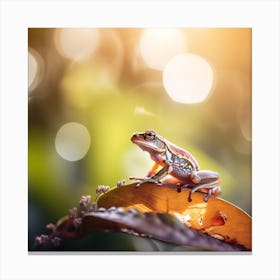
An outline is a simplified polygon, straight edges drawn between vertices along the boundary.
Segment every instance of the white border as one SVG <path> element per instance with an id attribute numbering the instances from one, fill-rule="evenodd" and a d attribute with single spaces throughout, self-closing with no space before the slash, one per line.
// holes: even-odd
<path id="1" fill-rule="evenodd" d="M 1 1 L 1 8 L 1 178 L 1 241 L 0 246 L 1 254 L 0 273 L 1 279 L 110 279 L 234 279 L 279 279 L 279 220 L 279 73 L 279 1 L 118 1 L 26 1 Z M 237 256 L 223 255 L 162 255 L 158 256 L 146 255 L 135 256 L 113 255 L 28 255 L 27 246 L 27 27 L 61 27 L 63 26 L 84 27 L 149 27 L 154 26 L 173 27 L 253 27 L 253 254 Z"/>

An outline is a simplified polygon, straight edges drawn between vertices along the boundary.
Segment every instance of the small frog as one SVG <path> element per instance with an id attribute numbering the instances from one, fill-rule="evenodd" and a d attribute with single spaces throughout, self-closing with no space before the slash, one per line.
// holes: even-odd
<path id="1" fill-rule="evenodd" d="M 220 181 L 219 174 L 213 171 L 207 170 L 199 170 L 199 165 L 195 158 L 187 151 L 170 142 L 161 136 L 156 134 L 156 132 L 152 130 L 147 130 L 149 131 L 138 133 L 134 133 L 131 138 L 132 142 L 137 145 L 143 150 L 148 152 L 151 158 L 155 163 L 152 169 L 145 178 L 129 178 L 132 179 L 139 180 L 137 186 L 139 186 L 143 183 L 147 182 L 151 182 L 159 184 L 165 183 L 166 184 L 175 184 L 178 186 L 177 190 L 180 191 L 182 187 L 188 187 L 192 189 L 189 193 L 188 201 L 192 201 L 191 194 L 199 190 L 205 193 L 204 201 L 207 202 L 210 196 L 217 196 L 221 194 Z"/>

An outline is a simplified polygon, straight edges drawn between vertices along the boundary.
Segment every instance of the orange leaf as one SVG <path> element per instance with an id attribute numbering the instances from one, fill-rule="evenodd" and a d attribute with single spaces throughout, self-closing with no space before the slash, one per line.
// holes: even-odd
<path id="1" fill-rule="evenodd" d="M 141 212 L 153 212 L 172 213 L 179 219 L 189 227 L 203 231 L 216 238 L 224 240 L 228 242 L 240 244 L 251 250 L 252 246 L 251 234 L 252 222 L 250 216 L 238 207 L 220 198 L 211 198 L 205 203 L 204 198 L 205 194 L 197 192 L 192 194 L 192 202 L 188 202 L 188 196 L 190 189 L 184 188 L 178 193 L 175 185 L 158 185 L 151 183 L 145 183 L 136 188 L 136 184 L 125 185 L 111 190 L 105 194 L 101 195 L 97 201 L 99 207 L 108 208 L 112 206 L 121 207 L 128 209 L 134 208 Z"/>

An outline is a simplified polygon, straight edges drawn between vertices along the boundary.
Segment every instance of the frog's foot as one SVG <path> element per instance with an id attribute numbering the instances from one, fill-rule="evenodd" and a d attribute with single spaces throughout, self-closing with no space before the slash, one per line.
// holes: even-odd
<path id="1" fill-rule="evenodd" d="M 190 190 L 189 193 L 188 198 L 188 202 L 192 202 L 192 194 L 202 188 L 203 187 L 200 186 L 196 187 Z M 204 202 L 208 202 L 208 200 L 212 195 L 212 190 L 210 189 L 208 193 L 205 194 L 204 198 Z"/>
<path id="2" fill-rule="evenodd" d="M 192 202 L 192 196 L 193 192 L 191 191 L 190 190 L 188 197 L 188 202 Z M 208 200 L 212 195 L 208 193 L 208 195 L 207 193 L 204 197 L 204 201 L 207 202 L 208 202 Z"/>
<path id="3" fill-rule="evenodd" d="M 208 199 L 211 197 L 216 197 L 220 195 L 222 191 L 221 192 L 221 187 L 219 186 L 215 186 L 212 188 L 210 188 L 208 194 L 205 195 L 204 200 L 206 202 L 208 202 Z"/>
<path id="4" fill-rule="evenodd" d="M 158 180 L 151 178 L 143 178 L 142 180 L 138 181 L 138 184 L 137 182 L 136 187 L 140 187 L 140 185 L 142 185 L 144 183 L 153 183 L 157 185 L 162 185 L 162 183 Z"/>
<path id="5" fill-rule="evenodd" d="M 129 180 L 134 180 L 138 181 L 136 186 L 139 187 L 144 179 L 145 178 L 133 177 L 129 177 Z"/>
<path id="6" fill-rule="evenodd" d="M 191 189 L 188 196 L 188 201 L 191 202 L 192 200 L 191 196 L 193 195 L 191 194 L 201 189 L 208 189 L 208 193 L 204 196 L 204 201 L 207 202 L 208 202 L 209 198 L 212 197 L 216 197 L 220 195 L 221 194 L 221 190 L 220 186 L 215 185 L 215 183 L 211 184 L 206 184 L 197 186 Z"/>
<path id="7" fill-rule="evenodd" d="M 214 196 L 213 195 L 209 190 L 209 192 L 207 195 L 206 193 L 203 200 L 205 201 L 203 202 L 208 202 L 209 198 Z M 188 197 L 188 202 L 192 202 L 192 198 L 191 197 L 193 192 L 191 191 L 190 190 Z"/>
<path id="8" fill-rule="evenodd" d="M 140 187 L 142 184 L 147 183 L 153 183 L 158 185 L 162 185 L 162 182 L 156 179 L 147 177 L 143 178 L 130 177 L 129 179 L 132 180 L 136 180 L 138 181 L 136 185 L 136 187 Z"/>

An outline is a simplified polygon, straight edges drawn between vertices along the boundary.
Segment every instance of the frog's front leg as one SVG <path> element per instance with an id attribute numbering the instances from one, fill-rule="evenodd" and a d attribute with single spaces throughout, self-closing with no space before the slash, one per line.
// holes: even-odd
<path id="1" fill-rule="evenodd" d="M 220 182 L 220 178 L 218 173 L 213 171 L 207 170 L 201 170 L 199 171 L 194 171 L 190 174 L 190 178 L 192 183 L 187 186 L 193 187 L 192 188 L 189 193 L 188 200 L 190 202 L 192 201 L 191 197 L 192 193 L 193 193 L 199 190 L 207 191 L 207 193 L 205 197 L 204 196 L 204 201 L 207 202 L 210 196 L 217 196 L 221 194 Z"/>
<path id="2" fill-rule="evenodd" d="M 154 176 L 157 172 L 158 170 L 161 166 L 159 163 L 155 163 L 152 168 L 148 173 L 146 177 L 150 177 L 150 178 Z"/>
<path id="3" fill-rule="evenodd" d="M 139 187 L 141 184 L 149 182 L 150 183 L 152 183 L 161 184 L 160 179 L 164 178 L 166 176 L 172 171 L 172 167 L 168 164 L 166 165 L 151 177 L 146 177 L 141 179 L 139 178 L 135 178 L 133 179 L 138 179 L 139 181 L 136 186 Z M 134 178 L 129 178 L 132 179 Z"/>
<path id="4" fill-rule="evenodd" d="M 133 177 L 129 177 L 130 180 L 140 180 L 147 179 L 152 177 L 156 174 L 158 170 L 161 166 L 160 164 L 156 163 L 155 163 L 152 168 L 148 173 L 145 178 Z"/>

